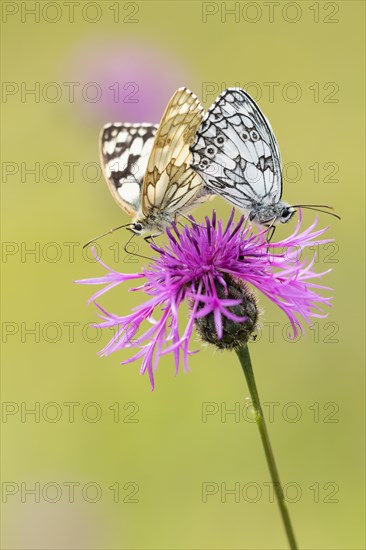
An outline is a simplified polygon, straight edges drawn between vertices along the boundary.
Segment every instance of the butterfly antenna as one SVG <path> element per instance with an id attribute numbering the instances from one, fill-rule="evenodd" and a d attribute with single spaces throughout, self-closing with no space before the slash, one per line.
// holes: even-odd
<path id="1" fill-rule="evenodd" d="M 334 210 L 333 209 L 333 207 L 326 205 L 291 205 L 295 208 L 302 208 L 309 209 L 314 211 L 323 213 L 328 214 L 340 220 L 341 220 L 341 217 L 333 212 L 329 212 L 329 210 Z M 324 210 L 324 209 L 328 209 L 328 210 Z"/>
<path id="2" fill-rule="evenodd" d="M 83 245 L 83 249 L 87 247 L 87 246 L 103 237 L 108 235 L 114 232 L 115 231 L 128 226 L 132 224 L 128 223 L 109 230 L 109 231 L 102 234 L 88 241 L 88 242 Z"/>

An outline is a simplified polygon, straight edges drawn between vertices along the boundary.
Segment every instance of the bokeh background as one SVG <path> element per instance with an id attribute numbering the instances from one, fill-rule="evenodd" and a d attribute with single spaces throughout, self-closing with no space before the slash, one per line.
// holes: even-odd
<path id="1" fill-rule="evenodd" d="M 244 86 L 258 102 L 274 127 L 284 162 L 284 198 L 293 203 L 333 204 L 343 221 L 320 216 L 337 245 L 318 249 L 317 270 L 332 269 L 325 282 L 334 289 L 334 301 L 327 320 L 321 320 L 294 344 L 286 337 L 286 318 L 262 297 L 262 335 L 250 348 L 272 440 L 301 549 L 364 549 L 364 383 L 363 362 L 364 318 L 363 262 L 364 218 L 364 2 L 206 2 L 192 1 L 84 2 L 2 2 L 3 85 L 2 188 L 3 287 L 2 306 L 3 352 L 2 389 L 2 548 L 14 549 L 283 549 L 286 544 L 257 430 L 246 413 L 248 391 L 236 357 L 206 348 L 190 358 L 191 373 L 175 375 L 171 357 L 165 357 L 158 367 L 155 392 L 151 393 L 148 378 L 139 376 L 139 364 L 120 365 L 129 352 L 101 358 L 96 354 L 112 336 L 88 327 L 96 318 L 95 308 L 85 304 L 93 289 L 73 284 L 74 279 L 99 275 L 104 271 L 82 252 L 82 244 L 97 234 L 128 221 L 111 198 L 99 168 L 98 133 L 107 121 L 158 121 L 172 92 L 182 84 L 194 90 L 207 108 L 225 86 Z M 127 236 L 121 231 L 99 242 L 104 260 L 121 271 L 135 271 L 140 266 L 122 251 Z M 127 285 L 102 299 L 102 305 L 119 314 L 127 313 L 138 298 L 127 293 Z M 231 207 L 218 199 L 213 204 L 222 218 L 228 218 Z M 212 211 L 213 202 L 196 211 L 198 219 Z M 279 227 L 276 237 L 286 236 L 292 227 Z M 305 224 L 312 222 L 314 213 L 305 212 Z"/>

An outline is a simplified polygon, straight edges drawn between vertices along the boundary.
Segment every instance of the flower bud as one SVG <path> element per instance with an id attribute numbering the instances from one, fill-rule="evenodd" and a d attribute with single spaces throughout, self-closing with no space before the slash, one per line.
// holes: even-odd
<path id="1" fill-rule="evenodd" d="M 230 319 L 223 315 L 222 320 L 223 332 L 221 340 L 217 334 L 213 311 L 203 318 L 196 318 L 195 323 L 196 328 L 202 340 L 215 346 L 220 349 L 227 349 L 232 350 L 244 345 L 250 340 L 255 339 L 258 319 L 258 311 L 256 301 L 252 292 L 250 292 L 246 284 L 241 280 L 225 274 L 223 277 L 227 286 L 226 290 L 220 282 L 216 281 L 215 284 L 218 299 L 240 299 L 241 303 L 237 305 L 227 307 L 228 311 L 239 317 L 246 318 L 243 322 L 238 322 Z M 204 306 L 198 306 L 198 311 Z"/>

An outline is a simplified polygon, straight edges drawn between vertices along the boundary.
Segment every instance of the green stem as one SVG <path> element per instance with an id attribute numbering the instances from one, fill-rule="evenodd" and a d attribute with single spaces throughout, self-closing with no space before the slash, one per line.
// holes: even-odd
<path id="1" fill-rule="evenodd" d="M 236 351 L 246 378 L 247 383 L 251 396 L 252 402 L 256 412 L 256 421 L 260 434 L 267 462 L 270 472 L 273 484 L 283 523 L 291 550 L 297 550 L 297 545 L 293 529 L 288 511 L 286 505 L 278 471 L 272 449 L 257 389 L 248 348 L 246 345 L 237 349 Z"/>

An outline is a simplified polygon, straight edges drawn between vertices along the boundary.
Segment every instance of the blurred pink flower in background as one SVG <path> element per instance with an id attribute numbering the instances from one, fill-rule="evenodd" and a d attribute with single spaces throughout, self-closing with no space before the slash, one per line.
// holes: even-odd
<path id="1" fill-rule="evenodd" d="M 96 119 L 100 125 L 111 121 L 132 122 L 159 122 L 169 99 L 176 89 L 189 83 L 191 79 L 190 73 L 184 62 L 155 43 L 125 39 L 104 39 L 103 41 L 89 40 L 81 44 L 77 50 L 73 50 L 69 59 L 63 76 L 75 82 L 80 83 L 75 89 L 75 105 L 78 112 L 94 123 Z"/>

